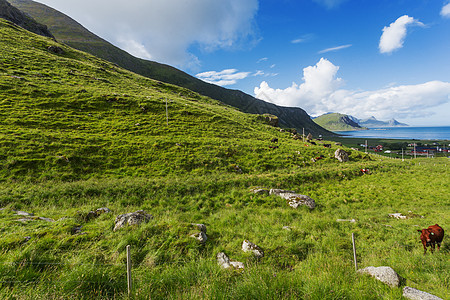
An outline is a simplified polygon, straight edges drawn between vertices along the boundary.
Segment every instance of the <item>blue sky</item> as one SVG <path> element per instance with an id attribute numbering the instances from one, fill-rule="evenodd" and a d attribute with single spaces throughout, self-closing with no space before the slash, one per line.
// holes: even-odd
<path id="1" fill-rule="evenodd" d="M 238 89 L 264 100 L 285 106 L 299 106 L 314 116 L 329 112 L 340 112 L 363 118 L 374 116 L 382 120 L 393 118 L 411 125 L 450 125 L 450 2 L 446 0 L 223 0 L 154 0 L 150 1 L 132 0 L 125 1 L 117 0 L 38 0 L 69 15 L 93 32 L 134 55 L 175 66 L 200 79 L 234 89 Z"/>

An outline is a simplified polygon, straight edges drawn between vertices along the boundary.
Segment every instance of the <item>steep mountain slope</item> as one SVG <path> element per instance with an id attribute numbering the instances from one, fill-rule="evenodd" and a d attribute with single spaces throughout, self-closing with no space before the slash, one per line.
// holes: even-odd
<path id="1" fill-rule="evenodd" d="M 331 113 L 327 114 L 324 114 L 312 120 L 324 128 L 333 131 L 341 131 L 358 130 L 362 130 L 367 129 L 360 126 L 360 125 L 353 121 L 351 117 L 347 115 L 336 113 Z"/>
<path id="2" fill-rule="evenodd" d="M 300 130 L 304 127 L 306 132 L 310 132 L 316 135 L 333 136 L 334 134 L 322 128 L 312 121 L 305 111 L 299 108 L 280 107 L 255 98 L 240 91 L 227 89 L 202 81 L 170 66 L 137 58 L 114 46 L 90 32 L 68 16 L 42 4 L 29 0 L 8 0 L 8 1 L 40 22 L 47 25 L 58 40 L 74 48 L 87 52 L 116 64 L 124 68 L 147 77 L 187 88 L 237 108 L 244 112 L 256 114 L 268 113 L 278 116 L 280 126 L 296 128 Z"/>
<path id="3" fill-rule="evenodd" d="M 9 22 L 0 20 L 0 44 L 2 51 L 0 66 L 0 164 L 0 177 L 7 178 L 27 177 L 46 178 L 50 177 L 75 178 L 113 174 L 142 174 L 152 176 L 189 173 L 196 169 L 200 173 L 237 171 L 251 172 L 296 166 L 304 159 L 308 160 L 316 155 L 315 150 L 309 148 L 301 155 L 288 156 L 301 145 L 288 134 L 266 124 L 260 115 L 245 114 L 216 100 L 202 96 L 187 89 L 149 79 L 118 67 L 113 64 L 45 38 L 32 34 Z M 282 149 L 271 150 L 268 143 L 274 136 L 285 141 Z M 51 45 L 61 50 L 55 53 L 48 50 Z M 331 154 L 333 150 L 321 150 Z"/>
<path id="4" fill-rule="evenodd" d="M 45 25 L 40 24 L 30 17 L 26 15 L 21 11 L 9 3 L 5 0 L 0 0 L 0 18 L 6 19 L 28 30 L 37 34 L 49 37 L 53 37 L 53 36 Z"/>

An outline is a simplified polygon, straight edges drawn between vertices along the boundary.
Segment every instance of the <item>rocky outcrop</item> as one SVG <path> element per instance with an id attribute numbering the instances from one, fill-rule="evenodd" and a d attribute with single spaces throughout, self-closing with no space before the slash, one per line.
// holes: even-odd
<path id="1" fill-rule="evenodd" d="M 52 38 L 54 38 L 46 26 L 39 23 L 15 7 L 5 0 L 0 0 L 0 17 L 9 21 L 27 30 L 40 35 Z"/>
<path id="2" fill-rule="evenodd" d="M 385 266 L 379 267 L 375 267 L 371 266 L 363 269 L 360 269 L 356 272 L 363 274 L 368 274 L 373 277 L 382 282 L 392 287 L 398 287 L 400 284 L 400 277 L 392 268 Z"/>
<path id="3" fill-rule="evenodd" d="M 314 209 L 316 205 L 315 200 L 309 197 L 309 196 L 298 194 L 293 191 L 277 189 L 271 189 L 269 193 L 272 195 L 272 194 L 277 195 L 287 200 L 288 205 L 294 208 L 298 208 L 300 206 L 304 206 L 302 205 L 309 207 L 310 209 Z"/>
<path id="4" fill-rule="evenodd" d="M 115 220 L 115 226 L 113 230 L 114 232 L 125 226 L 126 224 L 131 225 L 138 225 L 144 222 L 149 222 L 153 217 L 152 215 L 148 214 L 144 211 L 140 210 L 135 212 L 119 215 L 117 216 Z"/>
<path id="5" fill-rule="evenodd" d="M 349 156 L 347 152 L 341 149 L 337 149 L 335 152 L 335 158 L 340 162 L 345 162 L 349 161 Z"/>
<path id="6" fill-rule="evenodd" d="M 403 289 L 403 297 L 413 300 L 443 300 L 443 299 L 436 296 L 419 290 L 411 287 L 405 286 Z"/>

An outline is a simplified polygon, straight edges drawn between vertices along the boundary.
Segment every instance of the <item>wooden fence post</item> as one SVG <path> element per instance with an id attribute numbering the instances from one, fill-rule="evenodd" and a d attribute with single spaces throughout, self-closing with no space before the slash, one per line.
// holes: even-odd
<path id="1" fill-rule="evenodd" d="M 357 262 L 356 253 L 356 249 L 355 240 L 354 233 L 352 233 L 352 237 L 353 251 L 354 261 L 355 267 L 355 271 L 359 270 L 358 269 Z"/>
<path id="2" fill-rule="evenodd" d="M 132 296 L 131 295 L 132 288 L 131 271 L 131 258 L 130 245 L 127 245 L 126 249 L 127 255 L 127 281 L 128 293 L 128 297 Z"/>

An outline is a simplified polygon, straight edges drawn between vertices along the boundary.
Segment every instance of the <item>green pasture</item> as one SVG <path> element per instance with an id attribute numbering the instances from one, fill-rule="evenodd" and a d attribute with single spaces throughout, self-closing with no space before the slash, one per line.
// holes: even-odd
<path id="1" fill-rule="evenodd" d="M 112 64 L 53 41 L 29 33 L 0 19 L 0 299 L 127 299 L 126 246 L 131 245 L 133 299 L 400 299 L 404 284 L 449 299 L 449 247 L 446 237 L 440 252 L 424 255 L 417 230 L 438 222 L 446 231 L 449 227 L 450 197 L 448 158 L 392 160 L 351 149 L 345 139 L 342 147 L 334 142 L 314 140 L 316 145 L 294 138 L 289 131 L 268 125 L 262 116 L 245 114 L 221 103 L 183 88 L 151 80 L 124 70 Z M 351 233 L 355 234 L 359 267 L 390 266 L 403 278 L 401 288 L 392 288 L 370 277 L 357 274 L 353 262 Z M 316 201 L 316 209 L 292 208 L 281 197 L 252 193 L 254 187 L 287 189 L 309 196 Z M 113 231 L 116 215 L 142 210 L 154 216 L 150 222 Z M 244 262 L 244 270 L 222 269 L 217 263 L 216 254 L 224 251 L 232 260 Z M 261 247 L 266 255 L 259 260 L 240 249 L 245 238 Z M 191 223 L 206 224 L 208 240 L 203 244 L 189 236 L 195 232 Z M 348 152 L 350 160 L 341 164 L 333 155 L 338 147 Z M 87 213 L 106 206 L 111 211 L 89 219 Z M 388 216 L 392 213 L 401 213 L 409 217 L 401 221 Z M 64 53 L 56 54 L 48 50 L 49 46 L 60 46 Z M 18 215 L 18 211 L 34 214 L 29 216 Z M 367 175 L 361 169 L 370 169 Z"/>

